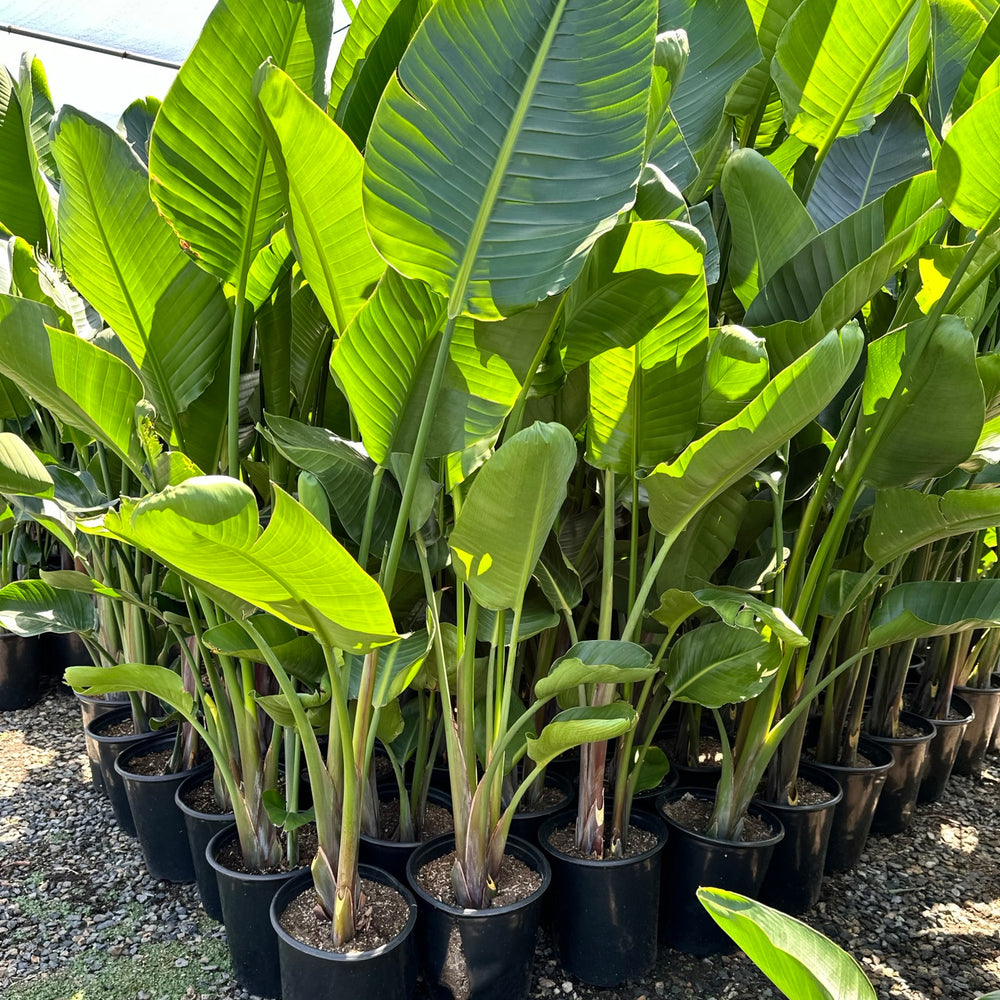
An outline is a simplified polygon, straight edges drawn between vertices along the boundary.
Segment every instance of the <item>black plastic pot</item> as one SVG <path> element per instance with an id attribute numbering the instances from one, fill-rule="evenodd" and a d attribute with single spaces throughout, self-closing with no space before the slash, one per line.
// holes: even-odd
<path id="1" fill-rule="evenodd" d="M 531 896 L 514 904 L 479 911 L 467 910 L 441 902 L 420 887 L 416 877 L 424 865 L 454 850 L 454 836 L 445 836 L 429 841 L 414 852 L 407 865 L 407 878 L 418 904 L 417 948 L 421 957 L 424 979 L 433 1000 L 519 1000 L 528 996 L 542 900 L 551 880 L 551 872 L 547 861 L 539 849 L 516 838 L 508 839 L 505 852 L 525 863 L 541 876 L 542 884 Z"/>
<path id="2" fill-rule="evenodd" d="M 680 785 L 679 775 L 672 763 L 671 770 L 656 787 L 637 792 L 633 795 L 633 806 L 645 809 L 651 812 L 655 811 L 655 801 L 661 794 L 672 790 Z"/>
<path id="3" fill-rule="evenodd" d="M 24 637 L 4 631 L 0 636 L 0 711 L 13 711 L 29 707 L 37 702 L 43 690 L 43 668 L 40 661 L 41 645 L 40 636 Z"/>
<path id="4" fill-rule="evenodd" d="M 888 774 L 894 763 L 893 756 L 889 750 L 862 737 L 859 742 L 859 750 L 871 761 L 871 765 L 846 766 L 814 762 L 814 766 L 836 778 L 844 795 L 834 812 L 830 837 L 825 863 L 825 872 L 829 874 L 853 869 L 859 861 L 867 842 L 876 807 Z"/>
<path id="5" fill-rule="evenodd" d="M 759 897 L 762 902 L 793 915 L 802 913 L 811 908 L 820 898 L 826 858 L 836 810 L 844 795 L 838 780 L 824 770 L 803 762 L 799 768 L 799 775 L 829 792 L 832 797 L 822 803 L 793 805 L 760 801 L 762 805 L 781 821 L 785 834 L 775 848 Z"/>
<path id="6" fill-rule="evenodd" d="M 975 716 L 966 729 L 954 761 L 953 772 L 960 775 L 980 774 L 984 765 L 985 754 L 989 748 L 1000 711 L 1000 687 L 981 688 L 963 687 L 955 687 L 955 693 L 967 701 L 973 708 Z"/>
<path id="7" fill-rule="evenodd" d="M 278 997 L 282 994 L 277 936 L 271 923 L 270 908 L 276 892 L 299 874 L 308 874 L 308 868 L 300 867 L 290 871 L 265 874 L 234 872 L 217 861 L 219 852 L 238 836 L 235 824 L 215 834 L 205 849 L 205 855 L 216 876 L 234 977 L 251 993 L 263 997 Z"/>
<path id="8" fill-rule="evenodd" d="M 894 763 L 888 774 L 876 807 L 870 832 L 877 834 L 893 834 L 901 832 L 909 826 L 917 801 L 927 749 L 935 733 L 934 724 L 905 710 L 900 714 L 900 721 L 917 730 L 920 735 L 894 738 L 866 734 L 868 739 L 888 749 L 894 758 Z"/>
<path id="9" fill-rule="evenodd" d="M 928 719 L 935 727 L 936 732 L 928 747 L 923 774 L 917 799 L 918 803 L 937 802 L 944 792 L 965 732 L 968 726 L 976 718 L 972 707 L 964 698 L 954 695 L 951 701 L 951 709 L 961 717 L 954 719 Z"/>
<path id="10" fill-rule="evenodd" d="M 155 733 L 128 733 L 121 735 L 107 735 L 105 730 L 117 723 L 132 718 L 131 707 L 127 705 L 98 716 L 84 728 L 88 754 L 92 762 L 96 760 L 101 772 L 105 792 L 109 800 L 116 823 L 124 835 L 135 838 L 137 833 L 123 780 L 115 769 L 115 760 L 121 751 L 144 741 L 151 741 L 159 735 Z"/>
<path id="11" fill-rule="evenodd" d="M 775 848 L 784 835 L 781 823 L 772 813 L 753 803 L 749 811 L 769 824 L 775 832 L 765 840 L 744 843 L 717 839 L 685 828 L 665 813 L 664 806 L 686 794 L 711 801 L 715 798 L 711 790 L 679 787 L 660 796 L 656 802 L 657 813 L 662 817 L 669 830 L 667 846 L 663 853 L 663 866 L 660 917 L 660 940 L 681 952 L 701 956 L 724 953 L 734 950 L 735 946 L 698 901 L 695 891 L 702 886 L 711 886 L 737 892 L 752 898 L 757 898 Z"/>
<path id="12" fill-rule="evenodd" d="M 568 779 L 572 783 L 579 781 L 580 767 L 580 755 L 579 748 L 574 748 L 557 757 L 547 765 L 546 776 L 557 774 Z"/>
<path id="13" fill-rule="evenodd" d="M 216 875 L 205 855 L 206 847 L 214 835 L 234 823 L 234 813 L 208 813 L 193 808 L 184 801 L 185 793 L 197 787 L 206 780 L 207 774 L 196 774 L 189 777 L 176 788 L 175 795 L 176 805 L 182 815 L 193 862 L 195 878 L 202 904 L 208 916 L 218 922 L 222 922 L 223 916 Z"/>
<path id="14" fill-rule="evenodd" d="M 152 877 L 176 883 L 194 882 L 195 874 L 183 818 L 175 800 L 176 788 L 192 775 L 208 773 L 212 765 L 208 763 L 174 774 L 149 775 L 132 773 L 130 767 L 132 760 L 147 753 L 172 749 L 174 735 L 158 736 L 151 740 L 132 745 L 120 753 L 115 762 L 115 771 L 123 781 L 146 868 Z"/>
<path id="15" fill-rule="evenodd" d="M 362 834 L 359 855 L 361 863 L 384 871 L 400 882 L 404 882 L 406 877 L 406 866 L 410 856 L 423 841 L 402 842 L 370 837 Z M 451 811 L 451 802 L 450 795 L 438 788 L 430 787 L 428 791 L 428 801 Z M 378 793 L 381 801 L 394 800 L 398 795 L 398 786 L 394 782 L 379 784 Z"/>
<path id="16" fill-rule="evenodd" d="M 360 877 L 387 885 L 401 894 L 409 905 L 409 917 L 402 931 L 391 941 L 375 950 L 343 954 L 317 949 L 301 942 L 286 932 L 280 923 L 281 914 L 295 898 L 312 887 L 311 872 L 303 871 L 281 886 L 273 898 L 270 909 L 270 921 L 277 940 L 280 959 L 281 997 L 285 1000 L 341 1000 L 345 998 L 370 998 L 380 1000 L 409 1000 L 413 993 L 417 975 L 417 962 L 414 931 L 417 920 L 417 905 L 412 893 L 389 874 L 371 866 L 361 865 Z"/>
<path id="17" fill-rule="evenodd" d="M 575 794 L 575 786 L 571 780 L 562 775 L 547 772 L 544 779 L 545 787 L 555 789 L 563 795 L 559 802 L 535 811 L 518 811 L 511 822 L 510 834 L 533 844 L 538 843 L 539 831 L 546 820 L 572 806 Z"/>
<path id="18" fill-rule="evenodd" d="M 641 810 L 632 812 L 631 825 L 656 835 L 658 844 L 642 853 L 626 859 L 591 860 L 572 857 L 552 847 L 548 839 L 554 831 L 575 822 L 575 812 L 568 811 L 547 819 L 539 829 L 539 840 L 552 868 L 552 894 L 559 904 L 551 909 L 551 929 L 561 965 L 565 972 L 588 984 L 601 987 L 614 987 L 629 979 L 644 975 L 654 964 L 657 952 L 659 900 L 663 849 L 667 839 L 666 827 L 658 817 Z"/>
<path id="19" fill-rule="evenodd" d="M 92 783 L 101 793 L 107 795 L 104 776 L 100 761 L 97 745 L 87 736 L 87 726 L 98 718 L 127 704 L 127 700 L 110 698 L 99 698 L 77 694 L 75 695 L 80 706 L 82 723 L 84 730 Z"/>

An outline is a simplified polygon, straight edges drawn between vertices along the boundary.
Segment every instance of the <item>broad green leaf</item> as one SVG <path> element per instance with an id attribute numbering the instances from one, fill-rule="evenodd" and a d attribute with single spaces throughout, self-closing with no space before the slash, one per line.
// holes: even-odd
<path id="1" fill-rule="evenodd" d="M 144 548 L 183 574 L 206 582 L 309 632 L 319 632 L 324 640 L 344 650 L 363 652 L 396 638 L 384 593 L 316 519 L 279 487 L 274 487 L 274 502 L 268 525 L 261 531 L 254 492 L 246 485 L 227 477 L 197 477 L 137 501 L 123 500 L 120 512 L 105 516 L 105 529 L 123 540 Z"/>
<path id="2" fill-rule="evenodd" d="M 533 575 L 554 610 L 566 612 L 577 606 L 583 598 L 583 588 L 579 573 L 565 555 L 556 535 L 552 533 L 546 541 Z"/>
<path id="3" fill-rule="evenodd" d="M 969 108 L 953 125 L 939 153 L 937 175 L 941 195 L 953 215 L 963 224 L 974 229 L 981 228 L 1000 207 L 1000 177 L 992 166 L 1000 156 L 1000 88 L 988 94 Z"/>
<path id="4" fill-rule="evenodd" d="M 820 149 L 839 137 L 864 132 L 899 93 L 912 57 L 920 55 L 926 46 L 929 21 L 926 0 L 885 0 L 874 5 L 866 0 L 806 0 L 794 12 L 782 30 L 771 69 L 785 108 L 785 117 L 791 134 Z"/>
<path id="5" fill-rule="evenodd" d="M 881 566 L 922 546 L 941 539 L 994 527 L 1000 523 L 1000 490 L 952 490 L 941 496 L 903 489 L 886 489 L 878 491 L 865 544 L 865 551 L 875 565 Z"/>
<path id="6" fill-rule="evenodd" d="M 558 713 L 542 730 L 537 738 L 527 737 L 527 756 L 540 766 L 544 766 L 559 755 L 584 743 L 609 741 L 627 732 L 636 726 L 637 716 L 633 707 L 623 702 L 615 702 L 607 706 L 569 708 Z"/>
<path id="7" fill-rule="evenodd" d="M 149 165 L 151 195 L 184 244 L 207 271 L 236 285 L 247 271 L 253 258 L 267 243 L 284 207 L 284 200 L 273 165 L 269 160 L 253 95 L 252 80 L 262 62 L 271 58 L 317 101 L 322 98 L 332 22 L 332 5 L 325 0 L 303 3 L 280 0 L 219 0 L 206 21 L 198 40 L 175 79 L 157 115 L 150 144 Z"/>
<path id="8" fill-rule="evenodd" d="M 930 81 L 928 105 L 928 117 L 937 135 L 942 135 L 961 82 L 986 26 L 984 19 L 971 0 L 934 0 L 930 5 L 931 25 Z"/>
<path id="9" fill-rule="evenodd" d="M 148 692 L 189 719 L 195 717 L 193 697 L 185 690 L 180 675 L 165 667 L 134 663 L 126 663 L 105 667 L 71 666 L 64 672 L 65 681 L 78 693 L 96 697 L 114 692 Z"/>
<path id="10" fill-rule="evenodd" d="M 875 577 L 859 590 L 857 589 L 865 574 L 846 570 L 834 570 L 828 576 L 821 596 L 819 613 L 828 618 L 837 618 L 844 612 L 852 609 L 872 595 L 884 578 L 880 576 Z"/>
<path id="11" fill-rule="evenodd" d="M 148 96 L 133 101 L 122 114 L 117 125 L 117 131 L 128 144 L 134 153 L 148 169 L 149 144 L 155 117 L 162 103 L 158 97 Z"/>
<path id="12" fill-rule="evenodd" d="M 42 581 L 57 589 L 73 591 L 88 594 L 101 595 L 124 600 L 131 600 L 133 596 L 119 589 L 114 588 L 77 571 L 49 571 L 41 570 L 40 577 Z"/>
<path id="13" fill-rule="evenodd" d="M 703 887 L 696 890 L 699 900 L 716 922 L 786 997 L 796 1000 L 876 1000 L 876 993 L 857 960 L 807 924 L 739 894 L 720 889 Z"/>
<path id="14" fill-rule="evenodd" d="M 817 235 L 816 225 L 781 173 L 757 152 L 749 149 L 740 149 L 731 156 L 723 169 L 721 183 L 732 227 L 732 248 L 730 262 L 730 273 L 733 289 L 744 305 L 748 306 L 779 267 L 804 245 Z"/>
<path id="15" fill-rule="evenodd" d="M 299 693 L 295 696 L 312 724 L 314 729 L 325 732 L 329 725 L 330 712 L 327 706 L 330 700 L 330 693 L 323 691 Z M 294 728 L 296 724 L 296 718 L 290 701 L 283 693 L 273 695 L 256 696 L 254 700 L 274 722 L 283 727 Z"/>
<path id="16" fill-rule="evenodd" d="M 373 696 L 373 707 L 383 708 L 396 699 L 411 685 L 419 673 L 432 646 L 432 637 L 425 628 L 379 649 Z M 358 699 L 364 658 L 356 656 L 351 658 L 351 663 L 348 698 Z"/>
<path id="17" fill-rule="evenodd" d="M 851 324 L 838 333 L 831 333 L 799 359 L 776 375 L 753 401 L 735 416 L 692 442 L 676 461 L 659 467 L 643 481 L 650 495 L 650 518 L 655 528 L 674 537 L 694 515 L 730 486 L 737 482 L 811 421 L 835 395 L 852 371 L 860 355 L 864 338 L 856 325 Z"/>
<path id="18" fill-rule="evenodd" d="M 946 474 L 968 458 L 977 446 L 985 415 L 983 389 L 975 364 L 975 340 L 959 318 L 945 315 L 928 335 L 919 321 L 870 343 L 859 423 L 839 474 L 845 478 L 852 474 L 877 426 L 881 438 L 864 471 L 865 480 L 876 487 L 905 486 Z M 899 408 L 891 426 L 883 427 L 886 402 L 901 378 L 907 351 L 912 352 L 921 338 L 928 339 L 918 362 L 912 369 L 903 388 L 906 405 Z"/>
<path id="19" fill-rule="evenodd" d="M 27 300 L 0 296 L 0 371 L 63 422 L 101 440 L 134 470 L 142 465 L 142 453 L 133 423 L 136 407 L 143 396 L 141 383 L 131 368 L 109 353 L 75 335 L 46 326 L 55 319 L 50 310 Z"/>
<path id="20" fill-rule="evenodd" d="M 713 427 L 734 416 L 755 397 L 767 382 L 769 365 L 764 341 L 745 328 L 737 326 L 725 326 L 710 332 L 708 357 L 705 365 L 699 416 L 699 423 Z"/>
<path id="21" fill-rule="evenodd" d="M 552 664 L 548 674 L 535 684 L 535 696 L 539 699 L 550 697 L 586 684 L 603 683 L 615 684 L 641 682 L 656 673 L 656 668 L 652 667 L 652 655 L 643 647 L 631 642 L 608 640 L 587 640 L 576 644 Z"/>
<path id="22" fill-rule="evenodd" d="M 0 221 L 10 232 L 20 236 L 33 245 L 46 245 L 46 223 L 35 192 L 34 167 L 28 151 L 25 125 L 22 111 L 13 80 L 6 68 L 0 68 L 0 161 L 5 165 L 0 175 Z"/>
<path id="23" fill-rule="evenodd" d="M 397 271 L 425 281 L 448 301 L 448 312 L 495 320 L 562 290 L 576 277 L 591 246 L 633 202 L 642 158 L 656 18 L 656 0 L 519 0 L 471 6 L 461 0 L 441 0 L 421 23 L 385 90 L 369 134 L 365 157 L 364 204 L 369 231 L 378 250 Z"/>
<path id="24" fill-rule="evenodd" d="M 258 614 L 251 617 L 251 622 L 269 648 L 277 657 L 289 674 L 315 687 L 327 676 L 326 662 L 321 649 L 312 637 L 302 635 L 287 622 L 266 614 Z M 264 653 L 250 638 L 240 622 L 229 621 L 208 629 L 203 634 L 203 640 L 209 648 L 222 655 L 264 662 Z"/>
<path id="25" fill-rule="evenodd" d="M 38 496 L 53 496 L 54 489 L 52 477 L 35 453 L 17 434 L 2 432 L 0 436 L 0 493 L 10 493 L 27 494 Z"/>
<path id="26" fill-rule="evenodd" d="M 963 582 L 921 581 L 902 584 L 888 591 L 872 615 L 868 647 L 877 648 L 912 639 L 944 635 L 972 628 L 992 628 L 1000 625 L 1000 580 L 989 579 Z"/>
<path id="27" fill-rule="evenodd" d="M 992 14 L 971 55 L 966 63 L 950 109 L 950 114 L 953 121 L 962 116 L 972 105 L 977 86 L 980 80 L 1000 56 L 1000 7 Z"/>
<path id="28" fill-rule="evenodd" d="M 55 123 L 52 145 L 61 176 L 58 220 L 64 268 L 77 288 L 101 314 L 126 346 L 160 415 L 184 441 L 177 416 L 207 388 L 215 374 L 228 341 L 229 310 L 220 285 L 191 262 L 149 197 L 147 173 L 124 140 L 106 125 L 65 105 Z"/>
<path id="29" fill-rule="evenodd" d="M 334 328 L 342 334 L 363 303 L 367 300 L 386 267 L 368 238 L 361 206 L 363 158 L 346 134 L 280 69 L 268 63 L 256 77 L 257 96 L 270 127 L 265 133 L 290 210 L 286 228 L 301 269 Z"/>
<path id="30" fill-rule="evenodd" d="M 497 610 L 519 607 L 545 542 L 566 496 L 567 481 L 576 463 L 576 447 L 571 434 L 563 425 L 536 423 L 508 439 L 480 469 L 464 501 L 449 540 L 457 577 L 468 586 L 475 600 L 483 606 Z"/>
<path id="31" fill-rule="evenodd" d="M 522 642 L 549 629 L 557 627 L 560 621 L 559 615 L 544 601 L 539 600 L 529 592 L 523 608 L 516 641 Z M 512 640 L 513 630 L 513 614 L 507 613 L 504 618 L 504 637 L 496 637 L 497 620 L 497 612 L 487 607 L 480 610 L 477 638 L 481 642 L 492 642 L 495 637 L 500 645 L 509 646 Z"/>
<path id="32" fill-rule="evenodd" d="M 779 644 L 762 639 L 756 631 L 744 628 L 735 628 L 721 622 L 705 624 L 682 635 L 672 647 L 665 669 L 666 683 L 673 699 L 718 709 L 726 704 L 746 701 L 764 691 L 775 677 L 782 656 Z"/>
<path id="33" fill-rule="evenodd" d="M 902 95 L 894 101 L 885 112 L 878 117 L 873 128 L 858 135 L 837 140 L 823 163 L 808 202 L 809 213 L 821 230 L 825 230 L 887 193 L 894 186 L 932 168 L 931 157 L 923 120 L 908 98 Z"/>
<path id="34" fill-rule="evenodd" d="M 61 634 L 78 632 L 91 633 L 97 628 L 96 610 L 93 602 L 89 596 L 75 591 L 60 590 L 39 580 L 24 580 L 8 584 L 0 590 L 0 626 L 18 635 L 33 636 L 48 632 Z"/>

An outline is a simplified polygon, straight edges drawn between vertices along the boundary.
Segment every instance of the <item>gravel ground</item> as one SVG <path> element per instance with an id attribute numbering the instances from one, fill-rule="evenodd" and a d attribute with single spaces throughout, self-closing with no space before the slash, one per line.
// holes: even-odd
<path id="1" fill-rule="evenodd" d="M 0 995 L 6 1000 L 245 1000 L 249 996 L 230 978 L 223 930 L 205 918 L 193 886 L 175 886 L 151 880 L 145 873 L 136 844 L 116 831 L 107 803 L 90 785 L 77 704 L 59 691 L 31 710 L 0 715 Z M 804 918 L 861 959 L 881 998 L 970 1000 L 1000 987 L 1000 825 L 997 821 L 1000 768 L 995 754 L 981 779 L 953 778 L 941 802 L 919 808 L 911 830 L 900 837 L 873 839 L 857 871 L 828 879 L 821 903 Z M 651 976 L 612 990 L 591 989 L 564 977 L 543 937 L 536 960 L 533 1000 L 558 997 L 580 1000 L 652 1000 L 659 997 L 715 1000 L 778 997 L 778 991 L 741 955 L 695 960 L 665 950 Z"/>

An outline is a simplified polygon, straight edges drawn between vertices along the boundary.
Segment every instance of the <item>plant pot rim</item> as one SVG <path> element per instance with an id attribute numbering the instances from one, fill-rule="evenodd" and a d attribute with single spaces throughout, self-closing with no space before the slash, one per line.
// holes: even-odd
<path id="1" fill-rule="evenodd" d="M 238 828 L 234 822 L 215 833 L 208 842 L 205 849 L 205 857 L 212 869 L 218 874 L 222 874 L 235 880 L 259 883 L 271 881 L 278 883 L 300 873 L 311 871 L 308 864 L 290 870 L 266 873 L 242 872 L 235 871 L 218 861 L 215 855 L 224 844 L 238 836 Z"/>
<path id="2" fill-rule="evenodd" d="M 869 739 L 878 743 L 900 745 L 914 745 L 930 741 L 934 737 L 936 729 L 933 722 L 911 712 L 903 710 L 900 714 L 900 721 L 912 727 L 924 730 L 921 735 L 892 737 L 888 736 L 880 736 L 866 731 L 864 735 Z"/>
<path id="3" fill-rule="evenodd" d="M 679 799 L 685 794 L 690 794 L 696 798 L 714 800 L 716 794 L 715 790 L 693 787 L 680 786 L 658 796 L 656 800 L 656 812 L 663 820 L 669 829 L 674 828 L 683 831 L 685 835 L 707 844 L 716 845 L 726 845 L 737 851 L 743 851 L 774 846 L 784 838 L 784 827 L 779 818 L 767 808 L 755 801 L 751 801 L 748 811 L 769 824 L 775 832 L 770 836 L 761 840 L 745 841 L 735 841 L 711 836 L 687 827 L 665 814 L 663 807 L 669 802 Z"/>
<path id="4" fill-rule="evenodd" d="M 756 796 L 753 801 L 763 806 L 765 810 L 779 811 L 779 819 L 781 812 L 791 812 L 797 814 L 802 814 L 818 812 L 836 807 L 843 800 L 843 789 L 836 777 L 808 761 L 803 761 L 800 765 L 798 770 L 799 776 L 804 777 L 834 794 L 832 798 L 816 803 L 775 803 Z M 828 787 L 832 784 L 833 788 Z"/>
<path id="5" fill-rule="evenodd" d="M 994 683 L 994 678 L 1000 678 L 1000 673 L 992 673 L 990 677 L 991 684 L 987 687 L 979 687 L 964 685 L 955 685 L 954 692 L 961 692 L 963 696 L 968 692 L 987 695 L 990 694 L 1000 694 L 1000 681 Z"/>
<path id="6" fill-rule="evenodd" d="M 598 868 L 603 870 L 626 867 L 643 862 L 663 849 L 668 837 L 668 830 L 665 822 L 657 815 L 639 810 L 632 813 L 629 825 L 643 829 L 657 837 L 657 844 L 637 854 L 622 858 L 581 858 L 558 849 L 549 842 L 549 838 L 553 831 L 575 821 L 576 813 L 572 810 L 565 810 L 544 821 L 538 833 L 539 842 L 543 850 L 562 861 L 583 868 Z"/>
<path id="7" fill-rule="evenodd" d="M 112 735 L 93 731 L 95 726 L 102 728 L 122 719 L 131 717 L 131 705 L 126 701 L 124 704 L 119 703 L 110 711 L 96 717 L 86 724 L 84 728 L 87 736 L 98 742 L 129 741 L 172 734 L 176 730 L 176 725 L 158 730 L 139 733 L 129 733 L 117 735 Z"/>
<path id="8" fill-rule="evenodd" d="M 536 810 L 517 810 L 514 815 L 514 820 L 529 820 L 539 817 L 548 817 L 566 808 L 566 803 L 572 799 L 574 792 L 574 782 L 561 774 L 546 772 L 543 787 L 553 787 L 564 794 L 564 800 L 555 805 Z"/>
<path id="9" fill-rule="evenodd" d="M 810 759 L 809 763 L 817 767 L 839 773 L 850 774 L 861 772 L 887 772 L 894 765 L 894 759 L 891 752 L 880 743 L 872 742 L 867 735 L 862 735 L 860 739 L 858 749 L 868 757 L 870 751 L 888 758 L 881 763 L 846 765 L 824 762 Z"/>
<path id="10" fill-rule="evenodd" d="M 83 694 L 74 690 L 74 697 L 79 701 L 91 704 L 104 704 L 113 705 L 116 707 L 126 707 L 130 705 L 127 697 L 120 699 L 115 699 L 108 696 L 96 696 Z"/>
<path id="11" fill-rule="evenodd" d="M 416 875 L 424 864 L 446 854 L 455 848 L 455 834 L 445 834 L 421 844 L 408 859 L 406 868 L 410 891 L 420 900 L 443 912 L 466 919 L 487 920 L 492 917 L 513 913 L 530 905 L 545 893 L 551 882 L 551 867 L 541 849 L 520 838 L 508 837 L 504 854 L 510 853 L 534 869 L 542 880 L 541 885 L 525 898 L 506 905 L 482 910 L 463 908 L 440 900 L 425 891 L 417 882 Z M 531 858 L 531 863 L 524 859 Z"/>
<path id="12" fill-rule="evenodd" d="M 183 801 L 182 795 L 189 784 L 200 783 L 205 780 L 206 775 L 194 771 L 175 789 L 175 804 L 184 815 L 201 820 L 224 820 L 231 823 L 235 823 L 235 813 L 231 811 L 223 813 L 211 813 L 193 808 Z"/>
<path id="13" fill-rule="evenodd" d="M 408 907 L 409 913 L 404 927 L 390 941 L 371 950 L 342 953 L 315 948 L 291 935 L 281 926 L 280 918 L 289 903 L 307 887 L 312 885 L 312 872 L 308 869 L 300 870 L 277 891 L 269 907 L 271 925 L 278 938 L 292 948 L 311 957 L 329 961 L 350 963 L 374 959 L 392 952 L 404 945 L 416 926 L 417 916 L 417 905 L 413 893 L 390 874 L 379 868 L 363 864 L 358 866 L 360 877 L 379 882 L 400 893 Z M 282 912 L 277 911 L 280 902 Z"/>
<path id="14" fill-rule="evenodd" d="M 391 840 L 372 836 L 362 833 L 359 838 L 367 843 L 381 847 L 405 849 L 413 849 L 429 842 L 424 840 L 410 841 Z M 380 801 L 389 800 L 398 796 L 398 788 L 394 781 L 383 781 L 378 783 L 376 787 Z M 435 804 L 447 809 L 451 814 L 451 796 L 446 792 L 431 786 L 428 790 L 428 804 L 435 797 L 439 800 Z M 385 798 L 380 794 L 383 789 L 391 789 L 393 795 Z"/>
<path id="15" fill-rule="evenodd" d="M 975 711 L 971 704 L 963 697 L 957 694 L 953 694 L 950 703 L 951 710 L 968 713 L 957 719 L 940 719 L 929 716 L 920 716 L 936 727 L 951 727 L 971 723 L 975 718 Z"/>
<path id="16" fill-rule="evenodd" d="M 136 773 L 129 770 L 124 766 L 134 757 L 171 745 L 175 739 L 173 735 L 161 735 L 157 733 L 148 741 L 148 745 L 138 742 L 122 750 L 116 757 L 114 763 L 115 771 L 123 778 L 128 778 L 134 781 L 151 784 L 175 781 L 181 777 L 185 778 L 211 768 L 212 762 L 208 761 L 187 769 L 170 774 L 149 775 Z"/>

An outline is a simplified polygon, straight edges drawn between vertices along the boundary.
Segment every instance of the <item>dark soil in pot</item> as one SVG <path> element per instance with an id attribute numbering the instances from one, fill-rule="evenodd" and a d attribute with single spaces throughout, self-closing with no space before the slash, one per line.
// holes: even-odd
<path id="1" fill-rule="evenodd" d="M 967 727 L 974 721 L 975 714 L 971 705 L 964 699 L 956 695 L 951 699 L 951 710 L 947 719 L 928 719 L 935 727 L 935 735 L 928 746 L 918 797 L 918 803 L 937 802 L 944 792 Z"/>
<path id="2" fill-rule="evenodd" d="M 545 820 L 539 831 L 539 840 L 552 868 L 552 897 L 558 903 L 551 908 L 551 933 L 563 971 L 593 986 L 612 987 L 645 974 L 655 962 L 657 951 L 659 901 L 663 851 L 667 838 L 666 827 L 658 817 L 637 809 L 631 816 L 632 836 L 626 839 L 626 854 L 623 858 L 599 860 L 580 856 L 574 851 L 575 814 L 567 811 Z"/>
<path id="3" fill-rule="evenodd" d="M 668 842 L 664 850 L 660 918 L 660 940 L 682 952 L 701 956 L 730 952 L 736 947 L 704 909 L 694 894 L 699 886 L 718 887 L 757 898 L 773 853 L 783 834 L 780 820 L 755 803 L 750 806 L 744 837 L 760 837 L 737 842 L 714 838 L 693 828 L 693 822 L 707 825 L 715 795 L 708 789 L 687 789 L 680 787 L 660 796 L 656 803 L 657 812 L 668 826 Z M 692 817 L 679 815 L 690 810 Z"/>
<path id="4" fill-rule="evenodd" d="M 203 907 L 210 918 L 222 923 L 223 917 L 216 874 L 205 856 L 205 850 L 212 837 L 221 830 L 233 824 L 234 816 L 233 811 L 221 811 L 215 800 L 212 772 L 204 774 L 192 775 L 177 787 L 175 794 L 177 807 L 182 814 L 194 868 L 195 879 Z"/>
<path id="5" fill-rule="evenodd" d="M 699 741 L 699 750 L 696 760 L 678 760 L 671 756 L 670 762 L 671 770 L 678 777 L 674 786 L 689 788 L 696 787 L 714 789 L 718 784 L 721 773 L 722 749 L 717 736 L 702 734 Z"/>
<path id="6" fill-rule="evenodd" d="M 360 870 L 363 891 L 372 909 L 371 926 L 351 943 L 350 950 L 337 952 L 329 941 L 329 923 L 317 921 L 314 914 L 316 900 L 310 871 L 299 873 L 277 890 L 270 908 L 271 925 L 277 938 L 280 959 L 281 993 L 283 1000 L 338 1000 L 349 997 L 385 1000 L 408 1000 L 413 994 L 417 973 L 414 931 L 417 919 L 417 907 L 413 895 L 389 874 L 371 866 L 361 865 Z"/>
<path id="7" fill-rule="evenodd" d="M 0 711 L 12 711 L 26 708 L 36 703 L 45 689 L 44 664 L 42 660 L 43 647 L 40 636 L 24 637 L 3 631 L 0 635 Z"/>
<path id="8" fill-rule="evenodd" d="M 536 808 L 519 810 L 512 820 L 510 834 L 533 844 L 538 843 L 539 830 L 546 820 L 567 808 L 572 804 L 575 794 L 575 787 L 572 781 L 565 776 L 547 771 L 545 777 L 541 798 Z"/>
<path id="9" fill-rule="evenodd" d="M 466 910 L 455 905 L 450 875 L 454 852 L 454 837 L 442 837 L 421 846 L 412 854 L 407 867 L 408 884 L 416 896 L 419 910 L 417 945 L 429 994 L 435 1000 L 522 1000 L 527 997 L 543 896 L 552 878 L 548 863 L 538 848 L 516 838 L 509 838 L 498 883 L 499 892 L 489 910 Z"/>
<path id="10" fill-rule="evenodd" d="M 954 691 L 971 705 L 975 713 L 975 717 L 967 726 L 956 756 L 953 768 L 954 772 L 961 775 L 979 775 L 983 768 L 985 756 L 1000 714 L 1000 687 L 981 688 L 965 687 L 956 687 Z"/>
<path id="11" fill-rule="evenodd" d="M 871 828 L 873 834 L 893 834 L 901 832 L 909 826 L 917 800 L 928 746 L 934 736 L 935 728 L 931 722 L 904 710 L 900 715 L 900 736 L 893 738 L 866 734 L 868 739 L 888 749 L 894 758 L 894 766 L 890 769 L 876 807 Z"/>

